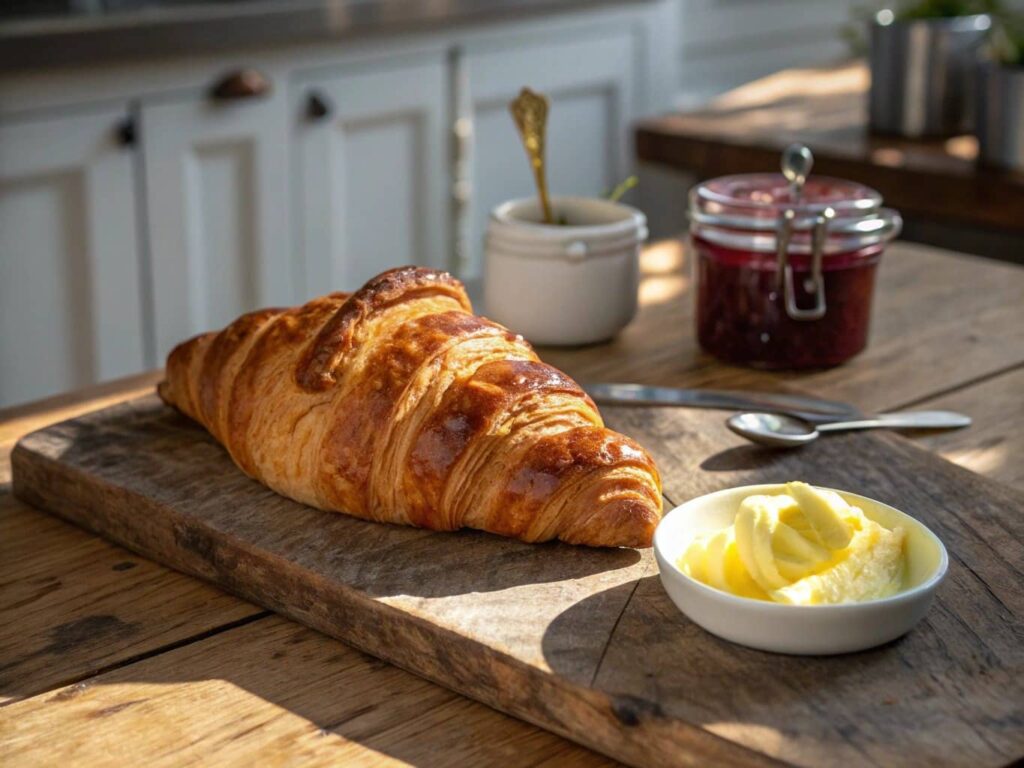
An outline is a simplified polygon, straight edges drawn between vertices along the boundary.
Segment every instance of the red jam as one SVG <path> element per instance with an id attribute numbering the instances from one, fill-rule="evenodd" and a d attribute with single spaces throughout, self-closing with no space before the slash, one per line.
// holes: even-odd
<path id="1" fill-rule="evenodd" d="M 871 302 L 877 264 L 883 247 L 876 245 L 831 257 L 822 265 L 827 312 L 822 319 L 810 322 L 792 319 L 787 314 L 777 286 L 777 263 L 773 254 L 728 249 L 693 237 L 697 274 L 697 315 L 698 339 L 703 349 L 728 362 L 759 367 L 797 369 L 838 365 L 862 351 L 867 343 Z M 810 273 L 808 256 L 794 257 L 794 279 L 799 285 Z"/>
<path id="2" fill-rule="evenodd" d="M 798 205 L 793 204 L 786 184 L 779 175 L 758 174 L 717 179 L 700 186 L 691 197 L 691 233 L 697 284 L 697 332 L 702 349 L 728 362 L 764 368 L 799 369 L 835 366 L 860 353 L 866 346 L 877 265 L 887 241 L 899 231 L 899 215 L 879 207 L 878 194 L 860 185 L 824 178 L 810 180 Z M 787 207 L 794 210 L 793 231 L 783 257 L 790 267 L 789 276 L 780 268 L 778 248 L 779 221 Z M 815 249 L 820 253 L 821 295 L 812 281 Z M 815 221 L 822 227 L 820 240 L 816 244 L 812 230 Z M 792 300 L 788 307 L 785 296 L 788 278 Z M 824 312 L 811 312 L 820 300 Z M 820 216 L 827 209 L 827 222 Z"/>

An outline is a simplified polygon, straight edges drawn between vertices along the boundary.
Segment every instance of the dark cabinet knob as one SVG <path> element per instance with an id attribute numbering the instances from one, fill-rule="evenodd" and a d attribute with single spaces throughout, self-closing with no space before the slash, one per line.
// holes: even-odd
<path id="1" fill-rule="evenodd" d="M 126 117 L 115 127 L 115 133 L 118 143 L 122 146 L 127 147 L 134 146 L 137 141 L 137 128 L 135 119 L 131 117 Z"/>
<path id="2" fill-rule="evenodd" d="M 320 120 L 330 116 L 333 108 L 329 100 L 323 95 L 317 92 L 313 92 L 308 95 L 306 111 L 308 118 L 312 120 Z"/>
<path id="3" fill-rule="evenodd" d="M 230 101 L 261 97 L 269 94 L 271 87 L 271 81 L 258 70 L 247 68 L 232 72 L 226 75 L 211 88 L 210 94 L 213 99 L 221 101 Z"/>

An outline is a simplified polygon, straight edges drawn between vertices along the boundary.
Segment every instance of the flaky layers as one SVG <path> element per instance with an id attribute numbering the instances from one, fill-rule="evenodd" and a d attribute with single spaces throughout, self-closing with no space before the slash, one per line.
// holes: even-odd
<path id="1" fill-rule="evenodd" d="M 244 315 L 219 333 L 206 333 L 181 344 L 170 353 L 160 397 L 206 427 L 247 474 L 296 501 L 370 520 L 447 530 L 469 527 L 533 542 L 553 540 L 596 546 L 649 546 L 661 512 L 660 479 L 651 457 L 632 440 L 605 428 L 593 402 L 572 379 L 539 360 L 529 344 L 503 327 L 474 315 L 462 284 L 446 273 L 411 266 L 384 272 L 353 294 L 332 294 L 291 309 L 267 309 Z"/>

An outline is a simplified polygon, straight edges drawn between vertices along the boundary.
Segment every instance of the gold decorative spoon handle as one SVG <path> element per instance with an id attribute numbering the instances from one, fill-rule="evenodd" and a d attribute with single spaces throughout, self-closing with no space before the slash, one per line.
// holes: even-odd
<path id="1" fill-rule="evenodd" d="M 524 87 L 517 98 L 510 102 L 509 109 L 519 132 L 534 175 L 545 223 L 554 224 L 548 193 L 545 168 L 545 148 L 546 126 L 549 104 L 547 97 Z"/>

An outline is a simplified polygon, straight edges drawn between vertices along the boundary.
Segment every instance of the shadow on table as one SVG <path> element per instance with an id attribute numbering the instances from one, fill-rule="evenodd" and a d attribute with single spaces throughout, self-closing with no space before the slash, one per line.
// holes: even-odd
<path id="1" fill-rule="evenodd" d="M 951 670 L 949 659 L 938 640 L 936 626 L 941 627 L 947 638 L 969 634 L 948 620 L 947 606 L 941 606 L 909 635 L 868 651 L 837 656 L 790 656 L 754 650 L 722 640 L 699 627 L 672 603 L 656 574 L 612 589 L 615 598 L 600 592 L 573 605 L 552 622 L 543 638 L 544 657 L 554 672 L 572 678 L 585 669 L 593 687 L 608 692 L 614 714 L 625 727 L 670 719 L 705 726 L 722 736 L 760 747 L 785 759 L 800 754 L 808 764 L 823 764 L 825 756 L 837 764 L 864 762 L 860 750 L 873 743 L 878 747 L 889 743 L 897 753 L 911 732 L 925 730 L 913 700 L 924 693 L 907 686 L 919 670 L 929 669 L 936 675 L 951 675 L 967 686 L 976 670 Z M 563 652 L 568 640 L 610 601 L 625 605 L 604 641 L 585 661 Z M 915 753 L 943 763 L 943 742 L 933 735 L 914 740 Z M 996 672 L 1005 681 L 1016 673 L 1010 664 Z"/>
<path id="2" fill-rule="evenodd" d="M 731 472 L 745 470 L 768 469 L 784 463 L 786 457 L 786 451 L 754 445 L 743 445 L 726 449 L 714 454 L 703 460 L 700 464 L 700 469 L 711 472 Z"/>

